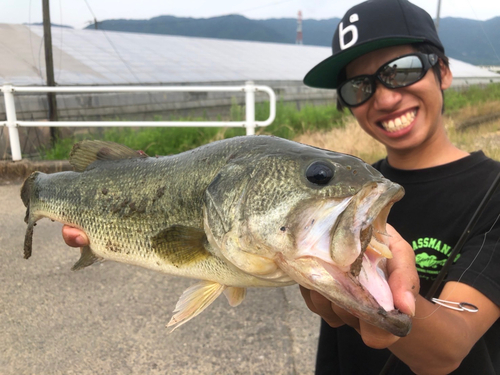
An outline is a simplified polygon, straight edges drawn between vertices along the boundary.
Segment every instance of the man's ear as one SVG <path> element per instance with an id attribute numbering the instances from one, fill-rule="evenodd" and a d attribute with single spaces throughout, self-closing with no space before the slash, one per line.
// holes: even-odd
<path id="1" fill-rule="evenodd" d="M 451 71 L 449 67 L 444 64 L 440 58 L 439 60 L 439 65 L 441 73 L 441 90 L 445 90 L 450 87 L 453 79 L 453 76 Z"/>

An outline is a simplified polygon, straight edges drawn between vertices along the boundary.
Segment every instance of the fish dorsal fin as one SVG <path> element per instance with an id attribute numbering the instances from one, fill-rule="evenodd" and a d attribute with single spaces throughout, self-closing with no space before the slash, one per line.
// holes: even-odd
<path id="1" fill-rule="evenodd" d="M 95 140 L 93 141 L 86 140 L 75 144 L 70 154 L 69 162 L 74 167 L 76 172 L 82 172 L 92 163 L 99 160 L 116 160 L 136 158 L 147 157 L 147 155 L 142 151 L 136 151 L 126 146 L 112 142 Z"/>
<path id="2" fill-rule="evenodd" d="M 167 327 L 173 327 L 171 332 L 177 328 L 190 320 L 199 314 L 211 304 L 223 291 L 226 287 L 218 283 L 209 281 L 201 281 L 185 290 L 176 305 L 173 316 L 167 325 Z"/>
<path id="3" fill-rule="evenodd" d="M 246 288 L 236 287 L 228 287 L 224 290 L 224 294 L 228 301 L 230 306 L 235 307 L 237 306 L 245 299 L 246 295 Z"/>
<path id="4" fill-rule="evenodd" d="M 79 270 L 86 267 L 91 265 L 96 262 L 101 261 L 104 259 L 99 257 L 94 254 L 89 246 L 85 246 L 81 248 L 81 256 L 79 260 L 75 263 L 71 269 L 74 271 Z"/>
<path id="5" fill-rule="evenodd" d="M 151 239 L 152 250 L 161 258 L 165 261 L 177 267 L 180 267 L 204 260 L 211 255 L 205 246 L 208 242 L 204 230 L 186 226 L 176 225 L 167 228 L 161 231 L 153 237 Z"/>

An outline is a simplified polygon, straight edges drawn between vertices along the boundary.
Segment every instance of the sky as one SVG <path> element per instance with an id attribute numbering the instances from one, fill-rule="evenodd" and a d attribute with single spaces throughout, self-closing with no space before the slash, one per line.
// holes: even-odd
<path id="1" fill-rule="evenodd" d="M 285 18 L 296 18 L 299 10 L 303 13 L 303 19 L 324 19 L 336 17 L 341 18 L 347 9 L 361 2 L 360 0 L 255 0 L 249 1 L 227 0 L 74 0 L 50 0 L 51 23 L 68 25 L 80 29 L 93 22 L 94 16 L 98 21 L 108 19 L 147 19 L 162 15 L 171 15 L 181 17 L 206 18 L 231 14 L 239 14 L 252 19 Z M 458 17 L 479 20 L 485 20 L 500 16 L 500 0 L 442 0 L 440 17 Z M 0 23 L 12 23 L 17 24 L 42 22 L 42 0 L 0 0 Z M 413 3 L 423 8 L 435 18 L 437 14 L 438 0 L 412 0 Z"/>

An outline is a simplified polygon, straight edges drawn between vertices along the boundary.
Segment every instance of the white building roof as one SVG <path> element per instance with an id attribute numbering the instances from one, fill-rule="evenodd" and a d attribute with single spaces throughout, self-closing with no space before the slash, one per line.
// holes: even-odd
<path id="1" fill-rule="evenodd" d="M 58 85 L 116 85 L 139 84 L 170 84 L 237 81 L 301 81 L 306 73 L 317 63 L 331 55 L 331 48 L 325 47 L 188 37 L 93 30 L 81 30 L 53 27 L 52 35 L 55 78 Z M 45 85 L 45 64 L 42 26 L 0 24 L 0 83 L 10 83 L 16 85 Z M 456 80 L 469 80 L 482 79 L 500 81 L 500 75 L 451 58 L 451 68 Z"/>

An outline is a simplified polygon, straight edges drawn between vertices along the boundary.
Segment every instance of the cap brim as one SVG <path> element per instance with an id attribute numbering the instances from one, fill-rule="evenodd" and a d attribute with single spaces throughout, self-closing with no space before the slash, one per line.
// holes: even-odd
<path id="1" fill-rule="evenodd" d="M 378 40 L 372 40 L 340 52 L 324 60 L 310 70 L 303 79 L 304 84 L 310 87 L 332 89 L 337 88 L 340 82 L 337 82 L 339 73 L 348 63 L 369 52 L 379 49 L 387 47 L 412 43 L 421 42 L 425 40 L 424 38 L 395 37 L 391 38 L 386 38 Z"/>

